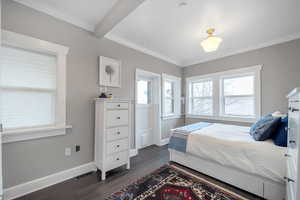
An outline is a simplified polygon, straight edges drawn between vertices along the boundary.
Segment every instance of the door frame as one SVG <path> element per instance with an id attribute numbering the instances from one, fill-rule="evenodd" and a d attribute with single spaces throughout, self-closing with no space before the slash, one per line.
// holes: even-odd
<path id="1" fill-rule="evenodd" d="M 155 89 L 153 89 L 152 94 L 154 104 L 158 104 L 158 110 L 157 110 L 155 115 L 156 123 L 156 127 L 153 128 L 153 132 L 155 137 L 154 140 L 154 144 L 156 145 L 160 145 L 161 135 L 161 75 L 159 74 L 147 71 L 137 68 L 135 74 L 135 96 L 134 107 L 135 111 L 134 112 L 135 116 L 134 118 L 135 144 L 135 150 L 138 154 L 138 145 L 137 126 L 136 122 L 137 110 L 137 85 L 138 79 L 140 76 L 153 79 L 153 85 Z"/>
<path id="2" fill-rule="evenodd" d="M 2 163 L 2 138 L 3 128 L 1 123 L 3 122 L 1 120 L 0 123 L 0 200 L 4 199 L 3 194 L 3 180 Z M 2 37 L 1 20 L 2 4 L 2 0 L 0 0 L 0 48 L 2 45 Z"/>

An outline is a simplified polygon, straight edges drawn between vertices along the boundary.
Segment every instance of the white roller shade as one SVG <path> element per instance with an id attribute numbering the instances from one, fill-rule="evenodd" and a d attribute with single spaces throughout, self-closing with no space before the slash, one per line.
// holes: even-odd
<path id="1" fill-rule="evenodd" d="M 8 47 L 1 47 L 0 66 L 0 117 L 5 129 L 41 126 L 55 124 L 55 110 L 56 88 L 56 76 L 57 60 L 56 56 L 38 53 L 16 48 Z"/>

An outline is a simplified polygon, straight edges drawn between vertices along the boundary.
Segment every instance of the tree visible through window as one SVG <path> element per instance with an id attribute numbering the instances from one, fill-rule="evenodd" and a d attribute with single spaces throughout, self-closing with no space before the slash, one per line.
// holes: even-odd
<path id="1" fill-rule="evenodd" d="M 255 114 L 255 107 L 254 84 L 254 75 L 247 75 L 245 76 L 241 76 L 229 78 L 223 78 L 223 93 L 222 110 L 224 115 L 247 116 L 254 116 Z"/>
<path id="2" fill-rule="evenodd" d="M 174 83 L 170 81 L 165 81 L 164 86 L 165 99 L 163 100 L 165 100 L 165 104 L 164 108 L 165 114 L 169 115 L 173 113 L 174 113 L 175 110 L 174 105 Z"/>
<path id="3" fill-rule="evenodd" d="M 209 80 L 205 81 L 195 82 L 191 83 L 191 113 L 196 114 L 205 115 L 209 115 L 213 114 L 213 97 L 212 99 L 213 91 L 213 85 L 211 80 Z"/>

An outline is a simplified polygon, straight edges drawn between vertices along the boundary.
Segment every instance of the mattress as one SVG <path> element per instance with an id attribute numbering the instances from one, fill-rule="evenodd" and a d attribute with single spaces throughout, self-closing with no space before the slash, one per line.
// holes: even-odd
<path id="1" fill-rule="evenodd" d="M 272 140 L 262 141 L 256 141 L 249 135 L 249 127 L 220 124 L 214 124 L 212 125 L 190 133 L 187 142 L 187 153 L 197 156 L 204 159 L 212 160 L 222 165 L 236 168 L 243 171 L 270 179 L 277 182 L 284 182 L 283 178 L 286 173 L 286 159 L 284 156 L 287 148 L 274 145 Z"/>

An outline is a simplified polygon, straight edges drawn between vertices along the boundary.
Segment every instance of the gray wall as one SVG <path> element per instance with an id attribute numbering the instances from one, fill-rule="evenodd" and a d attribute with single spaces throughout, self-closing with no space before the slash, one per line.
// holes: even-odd
<path id="1" fill-rule="evenodd" d="M 110 57 L 122 60 L 123 64 L 122 73 L 122 89 L 113 89 L 113 94 L 120 97 L 134 99 L 134 78 L 135 69 L 138 68 L 158 73 L 166 73 L 181 77 L 182 75 L 182 69 L 176 66 L 128 48 L 106 39 L 99 40 L 90 33 L 74 26 L 9 0 L 4 0 L 2 7 L 2 28 L 11 31 L 71 47 L 67 59 L 67 124 L 73 125 L 73 127 L 66 136 L 62 136 L 36 140 L 20 142 L 3 145 L 3 153 L 4 187 L 7 188 L 19 184 L 63 170 L 93 161 L 94 129 L 94 115 L 93 98 L 99 95 L 97 57 L 101 55 Z M 78 153 L 74 153 L 69 157 L 64 157 L 64 151 L 65 147 L 74 147 L 75 144 L 81 144 L 81 151 Z M 165 126 L 163 121 L 162 127 L 169 127 L 169 121 Z"/>
<path id="2" fill-rule="evenodd" d="M 300 40 L 296 40 L 289 42 L 280 44 L 244 53 L 216 60 L 195 65 L 184 68 L 184 78 L 193 76 L 211 73 L 229 70 L 238 68 L 247 67 L 259 64 L 263 64 L 261 77 L 262 81 L 262 114 L 264 115 L 276 111 L 287 112 L 287 101 L 286 96 L 294 87 L 300 87 Z M 186 119 L 186 123 L 191 123 L 200 120 L 194 119 Z"/>
<path id="3" fill-rule="evenodd" d="M 162 127 L 162 138 L 164 139 L 169 137 L 170 135 L 170 130 L 174 128 L 175 127 L 177 127 L 184 126 L 185 122 L 185 120 L 183 116 L 182 118 L 174 119 L 167 119 L 163 120 Z"/>

